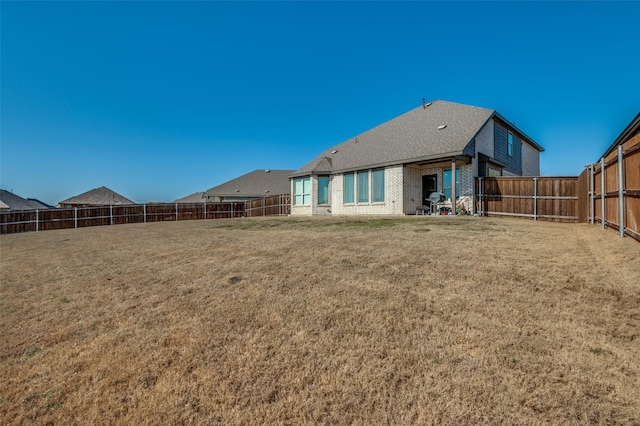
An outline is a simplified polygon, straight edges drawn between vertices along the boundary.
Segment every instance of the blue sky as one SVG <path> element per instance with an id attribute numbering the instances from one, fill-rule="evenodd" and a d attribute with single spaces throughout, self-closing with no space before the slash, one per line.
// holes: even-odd
<path id="1" fill-rule="evenodd" d="M 298 169 L 325 149 L 420 105 L 422 98 L 448 100 L 497 110 L 547 149 L 541 156 L 542 175 L 576 175 L 598 158 L 640 110 L 638 2 L 70 2 L 1 2 L 0 186 L 24 197 L 35 197 L 51 204 L 103 185 L 137 202 L 168 201 L 207 189 L 255 169 Z"/>

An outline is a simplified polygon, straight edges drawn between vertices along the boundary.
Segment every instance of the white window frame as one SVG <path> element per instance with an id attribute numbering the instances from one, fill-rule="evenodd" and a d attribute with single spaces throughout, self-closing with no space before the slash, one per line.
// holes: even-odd
<path id="1" fill-rule="evenodd" d="M 293 206 L 307 206 L 311 205 L 311 176 L 304 176 L 306 177 L 293 178 Z M 302 193 L 296 193 L 297 188 L 296 183 L 301 181 L 302 187 Z M 305 186 L 306 186 L 307 192 L 305 192 Z M 300 197 L 300 202 L 298 201 L 298 197 Z M 306 181 L 307 185 L 305 185 Z M 305 200 L 307 201 L 305 204 Z"/>

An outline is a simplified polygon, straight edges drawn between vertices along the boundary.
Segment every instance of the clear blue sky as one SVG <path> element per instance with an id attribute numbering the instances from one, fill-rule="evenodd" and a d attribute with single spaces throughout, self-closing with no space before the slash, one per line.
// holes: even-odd
<path id="1" fill-rule="evenodd" d="M 595 162 L 640 110 L 639 2 L 404 2 L 8 2 L 0 2 L 1 25 L 1 159 L 0 186 L 24 197 L 35 197 L 51 204 L 103 185 L 137 202 L 168 201 L 207 189 L 257 168 L 298 169 L 325 149 L 420 105 L 422 98 L 447 100 L 495 109 L 547 149 L 541 156 L 542 175 L 578 175 L 586 164 Z"/>

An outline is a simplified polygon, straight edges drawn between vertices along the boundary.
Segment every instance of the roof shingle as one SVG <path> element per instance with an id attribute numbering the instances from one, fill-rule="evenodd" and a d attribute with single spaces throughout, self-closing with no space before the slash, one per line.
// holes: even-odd
<path id="1" fill-rule="evenodd" d="M 243 197 L 256 198 L 274 195 L 290 193 L 289 175 L 295 171 L 291 170 L 279 170 L 259 169 L 209 189 L 205 193 L 205 197 Z"/>
<path id="2" fill-rule="evenodd" d="M 417 161 L 423 161 L 447 156 L 462 155 L 466 147 L 488 121 L 497 112 L 489 109 L 445 101 L 437 100 L 415 108 L 393 119 L 379 125 L 327 150 L 292 175 L 301 175 L 311 173 L 348 171 L 363 168 L 378 167 Z"/>
<path id="3" fill-rule="evenodd" d="M 96 188 L 76 196 L 72 197 L 60 202 L 60 206 L 69 205 L 120 205 L 135 204 L 134 202 L 128 199 L 106 187 L 102 186 L 103 187 Z"/>

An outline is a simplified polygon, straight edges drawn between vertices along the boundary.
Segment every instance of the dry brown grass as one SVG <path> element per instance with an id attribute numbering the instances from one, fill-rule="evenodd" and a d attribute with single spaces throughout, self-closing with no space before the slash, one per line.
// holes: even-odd
<path id="1" fill-rule="evenodd" d="M 0 293 L 0 424 L 13 424 L 495 424 L 640 424 L 640 244 L 592 226 L 481 218 L 338 219 L 283 219 L 204 221 L 115 226 L 11 235 L 0 237 L 2 278 Z"/>

